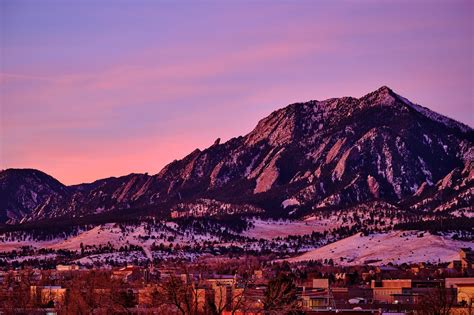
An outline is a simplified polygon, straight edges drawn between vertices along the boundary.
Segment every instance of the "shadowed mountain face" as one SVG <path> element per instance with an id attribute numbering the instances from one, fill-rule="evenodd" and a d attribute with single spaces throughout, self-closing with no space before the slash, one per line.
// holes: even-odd
<path id="1" fill-rule="evenodd" d="M 213 213 L 259 212 L 265 211 L 279 215 L 297 217 L 327 208 L 347 208 L 379 200 L 409 211 L 434 212 L 457 215 L 473 212 L 472 199 L 474 187 L 474 131 L 467 126 L 412 103 L 385 86 L 359 99 L 348 97 L 292 104 L 271 114 L 260 121 L 254 130 L 244 137 L 234 138 L 222 144 L 217 141 L 204 151 L 196 150 L 181 160 L 172 162 L 156 175 L 132 174 L 118 178 L 103 179 L 93 183 L 66 187 L 45 174 L 34 170 L 8 170 L 0 172 L 0 221 L 13 223 L 67 215 L 78 216 L 121 209 L 146 207 L 166 203 L 173 211 L 195 213 L 197 208 L 206 216 L 205 204 L 212 204 Z"/>
<path id="2" fill-rule="evenodd" d="M 54 202 L 58 204 L 67 203 L 70 195 L 70 189 L 52 177 L 40 171 L 32 169 L 8 169 L 0 172 L 0 222 L 16 222 L 31 214 L 34 210 L 40 217 L 43 213 L 44 206 Z"/>

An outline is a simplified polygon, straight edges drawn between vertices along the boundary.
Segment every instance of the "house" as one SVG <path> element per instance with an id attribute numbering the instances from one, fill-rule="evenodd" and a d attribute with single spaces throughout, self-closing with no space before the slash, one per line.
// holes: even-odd
<path id="1" fill-rule="evenodd" d="M 471 270 L 474 269 L 474 251 L 470 248 L 461 248 L 459 252 L 459 259 L 457 260 L 453 260 L 447 267 L 459 271 Z"/>

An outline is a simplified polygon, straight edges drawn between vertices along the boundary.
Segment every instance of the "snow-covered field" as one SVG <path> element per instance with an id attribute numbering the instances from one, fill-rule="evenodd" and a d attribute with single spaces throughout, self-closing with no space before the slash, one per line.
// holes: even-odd
<path id="1" fill-rule="evenodd" d="M 153 231 L 146 230 L 144 225 L 137 226 L 123 231 L 114 224 L 106 224 L 98 226 L 66 239 L 57 239 L 49 241 L 5 241 L 0 244 L 0 252 L 10 251 L 25 246 L 31 246 L 35 248 L 43 248 L 75 250 L 79 250 L 81 245 L 86 246 L 97 246 L 110 244 L 115 248 L 128 244 L 141 246 L 145 250 L 151 246 L 154 242 L 157 244 L 162 243 L 168 246 L 170 242 L 175 244 L 186 245 L 208 241 L 214 241 L 219 242 L 219 239 L 209 234 L 203 234 L 193 233 L 193 231 L 179 232 L 178 226 L 174 223 L 168 222 L 165 229 L 151 230 Z M 335 218 L 331 217 L 322 219 L 311 219 L 304 221 L 283 221 L 252 219 L 253 227 L 248 230 L 241 233 L 241 236 L 252 238 L 271 240 L 278 237 L 285 237 L 291 235 L 305 235 L 314 232 L 323 232 L 334 228 L 340 226 L 340 223 L 335 223 Z M 170 236 L 174 239 L 169 241 Z"/>
<path id="2" fill-rule="evenodd" d="M 200 253 L 192 250 L 188 252 L 181 250 L 176 251 L 156 250 L 157 247 L 168 249 L 172 246 L 188 246 L 188 248 L 208 248 L 210 243 L 217 247 L 224 247 L 237 246 L 246 250 L 259 250 L 263 247 L 270 246 L 277 251 L 279 246 L 283 246 L 284 250 L 291 250 L 294 244 L 284 238 L 290 235 L 303 235 L 310 234 L 314 231 L 321 232 L 334 228 L 336 218 L 329 217 L 322 219 L 310 219 L 306 221 L 283 221 L 252 219 L 252 228 L 242 233 L 228 231 L 235 235 L 235 239 L 227 237 L 222 239 L 220 234 L 224 227 L 215 227 L 209 230 L 203 229 L 197 230 L 181 227 L 176 222 L 160 222 L 156 224 L 144 223 L 132 226 L 109 223 L 91 228 L 65 238 L 60 237 L 46 241 L 34 240 L 27 234 L 16 237 L 0 235 L 0 252 L 8 252 L 26 247 L 36 250 L 44 249 L 59 250 L 67 250 L 80 252 L 82 247 L 89 254 L 81 258 L 77 262 L 92 264 L 102 261 L 112 260 L 116 261 L 131 260 L 141 261 L 145 260 L 176 258 L 193 259 L 207 252 Z M 120 247 L 133 245 L 142 249 L 129 257 L 123 257 Z M 312 249 L 322 244 L 315 242 L 298 247 L 301 248 Z M 259 241 L 261 239 L 267 240 L 264 244 Z"/>
<path id="3" fill-rule="evenodd" d="M 27 247 L 31 246 L 35 248 L 43 248 L 56 243 L 57 241 L 58 240 L 48 241 L 44 241 L 40 242 L 36 241 L 31 241 L 25 240 L 27 241 L 21 240 L 23 241 L 0 241 L 0 252 L 7 252 L 15 250 L 18 250 L 23 247 L 27 246 Z"/>
<path id="4" fill-rule="evenodd" d="M 132 226 L 128 226 L 113 224 L 104 224 L 65 238 L 58 238 L 46 241 L 31 240 L 29 235 L 17 241 L 10 238 L 0 238 L 0 252 L 9 252 L 13 250 L 19 250 L 23 247 L 28 247 L 37 250 L 43 249 L 80 251 L 81 247 L 93 253 L 75 261 L 84 264 L 92 264 L 109 260 L 113 260 L 117 262 L 150 261 L 157 257 L 163 259 L 174 258 L 193 259 L 197 255 L 180 251 L 167 252 L 165 251 L 152 251 L 153 245 L 157 246 L 161 244 L 167 249 L 171 244 L 175 245 L 201 245 L 205 242 L 214 241 L 219 242 L 218 238 L 207 233 L 202 234 L 196 233 L 192 230 L 182 231 L 178 225 L 172 222 L 167 222 L 156 226 L 152 225 L 143 224 Z M 38 259 L 43 260 L 54 258 L 54 255 L 38 255 L 34 256 L 19 256 L 9 260 L 19 262 L 28 259 Z M 130 251 L 124 252 L 118 250 L 122 247 L 125 247 L 131 245 L 135 245 L 144 251 Z M 114 252 L 99 253 L 101 247 L 113 248 Z"/>
<path id="5" fill-rule="evenodd" d="M 434 263 L 451 261 L 457 257 L 459 249 L 463 247 L 469 247 L 474 248 L 474 243 L 454 240 L 447 237 L 433 235 L 426 233 L 420 238 L 421 232 L 407 231 L 391 231 L 393 232 L 372 234 L 368 236 L 364 236 L 359 233 L 338 241 L 308 252 L 287 260 L 294 262 L 313 260 L 333 259 L 335 264 L 346 265 L 360 265 L 368 263 L 378 265 L 384 265 L 390 263 L 398 264 L 420 262 L 432 262 Z"/>
<path id="6" fill-rule="evenodd" d="M 85 246 L 88 245 L 90 246 L 95 245 L 97 246 L 106 244 L 110 242 L 114 246 L 124 245 L 127 241 L 131 244 L 136 245 L 135 239 L 143 229 L 140 227 L 135 230 L 131 235 L 126 236 L 120 232 L 120 230 L 111 224 L 105 224 L 79 234 L 79 235 L 63 240 L 58 240 L 56 243 L 45 246 L 46 248 L 57 249 L 79 250 L 81 243 Z"/>
<path id="7" fill-rule="evenodd" d="M 217 240 L 218 239 L 206 234 L 194 234 L 190 231 L 183 233 L 177 230 L 175 225 L 171 223 L 166 225 L 166 228 L 162 228 L 147 230 L 144 224 L 137 226 L 127 226 L 124 231 L 116 224 L 109 223 L 95 227 L 91 229 L 65 239 L 61 238 L 45 241 L 22 240 L 18 241 L 3 241 L 0 245 L 0 252 L 7 252 L 13 250 L 17 250 L 24 246 L 30 246 L 37 249 L 44 248 L 57 250 L 64 249 L 76 251 L 81 249 L 81 243 L 84 248 L 88 246 L 95 247 L 111 245 L 116 248 L 126 245 L 134 245 L 142 247 L 147 257 L 151 258 L 151 253 L 150 248 L 153 243 L 158 244 L 163 243 L 166 247 L 171 243 L 183 245 L 189 245 L 200 242 Z"/>
<path id="8" fill-rule="evenodd" d="M 40 249 L 80 251 L 82 246 L 87 254 L 78 261 L 91 264 L 101 261 L 113 260 L 118 261 L 132 260 L 141 261 L 146 260 L 176 258 L 193 259 L 205 253 L 202 249 L 214 246 L 218 248 L 235 246 L 248 250 L 270 249 L 281 254 L 294 253 L 296 248 L 301 251 L 310 250 L 299 256 L 289 259 L 291 262 L 332 259 L 334 263 L 344 265 L 375 264 L 381 265 L 391 263 L 398 264 L 416 262 L 445 262 L 453 260 L 461 247 L 474 247 L 473 243 L 453 240 L 447 236 L 439 236 L 426 233 L 406 231 L 394 231 L 363 236 L 359 233 L 324 246 L 321 246 L 340 237 L 329 234 L 323 237 L 313 236 L 302 238 L 286 238 L 287 236 L 296 235 L 300 236 L 318 232 L 330 231 L 338 227 L 351 224 L 348 220 L 341 222 L 344 217 L 333 215 L 324 218 L 311 217 L 304 221 L 283 221 L 252 219 L 252 227 L 242 233 L 232 232 L 236 238 L 223 236 L 224 227 L 214 227 L 210 230 L 201 228 L 199 231 L 189 227 L 185 229 L 174 222 L 162 222 L 154 224 L 143 223 L 135 225 L 104 224 L 68 237 L 44 241 L 31 240 L 29 234 L 13 241 L 11 237 L 0 236 L 0 252 L 9 252 L 27 246 L 37 250 L 38 256 L 26 256 L 32 253 L 27 252 L 16 261 L 35 258 L 42 259 L 52 258 L 47 256 L 42 257 Z M 137 247 L 130 250 L 120 248 L 133 245 Z M 132 256 L 123 252 L 135 252 Z M 186 251 L 182 250 L 183 246 L 188 247 Z"/>

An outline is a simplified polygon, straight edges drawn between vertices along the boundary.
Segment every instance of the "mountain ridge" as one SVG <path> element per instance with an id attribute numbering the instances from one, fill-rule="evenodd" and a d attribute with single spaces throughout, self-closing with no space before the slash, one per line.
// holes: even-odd
<path id="1" fill-rule="evenodd" d="M 412 211 L 433 210 L 443 207 L 444 198 L 454 198 L 454 204 L 464 204 L 463 211 L 471 211 L 473 156 L 474 131 L 468 126 L 413 103 L 383 85 L 377 90 L 359 98 L 346 97 L 292 104 L 277 110 L 259 121 L 254 129 L 244 136 L 235 137 L 221 144 L 219 140 L 205 150 L 196 149 L 182 159 L 171 162 L 155 175 L 134 173 L 123 176 L 100 179 L 92 183 L 67 186 L 65 194 L 59 193 L 37 205 L 24 208 L 14 216 L 3 215 L 3 222 L 16 223 L 66 215 L 85 215 L 115 210 L 157 205 L 164 202 L 174 204 L 193 203 L 202 198 L 249 209 L 250 205 L 285 215 L 294 210 L 291 215 L 298 216 L 330 207 L 347 207 L 380 199 Z M 298 200 L 298 206 L 282 207 L 281 203 L 288 199 Z M 14 210 L 1 205 L 0 215 Z M 451 183 L 442 187 L 438 183 L 444 180 Z M 434 199 L 422 204 L 426 196 Z M 463 193 L 462 202 L 456 198 Z M 451 207 L 451 213 L 460 207 Z M 437 204 L 431 208 L 427 204 Z"/>

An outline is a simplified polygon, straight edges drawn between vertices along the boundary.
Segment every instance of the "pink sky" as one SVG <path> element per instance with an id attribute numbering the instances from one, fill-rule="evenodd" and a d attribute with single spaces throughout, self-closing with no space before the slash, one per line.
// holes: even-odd
<path id="1" fill-rule="evenodd" d="M 385 84 L 413 101 L 470 125 L 474 125 L 473 102 L 473 35 L 474 7 L 472 1 L 300 1 L 294 2 L 246 1 L 215 2 L 105 1 L 21 1 L 5 0 L 0 3 L 0 68 L 0 168 L 25 167 L 41 169 L 67 184 L 92 181 L 99 178 L 124 175 L 133 172 L 157 173 L 164 165 L 187 154 L 196 148 L 206 148 L 218 137 L 224 140 L 249 132 L 259 120 L 274 110 L 293 102 L 350 95 L 359 97 Z"/>

